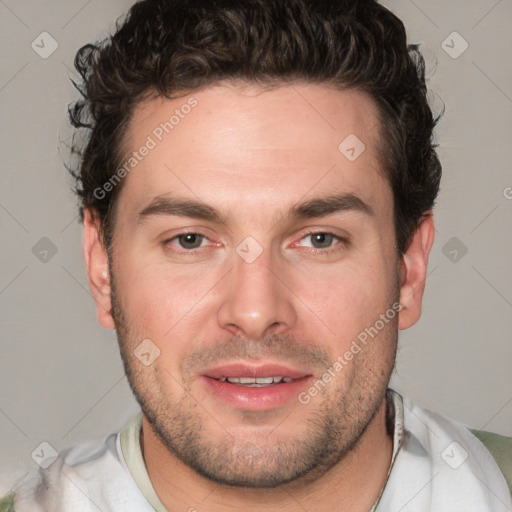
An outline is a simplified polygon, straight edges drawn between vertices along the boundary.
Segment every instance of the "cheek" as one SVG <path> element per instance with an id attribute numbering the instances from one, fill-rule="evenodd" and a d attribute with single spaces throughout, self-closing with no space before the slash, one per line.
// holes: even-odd
<path id="1" fill-rule="evenodd" d="M 215 276 L 206 268 L 199 269 L 196 265 L 183 265 L 179 267 L 155 262 L 150 259 L 145 260 L 134 252 L 127 252 L 122 257 L 117 258 L 114 273 L 116 277 L 116 285 L 119 298 L 133 331 L 153 340 L 158 344 L 170 339 L 183 329 L 184 325 L 190 325 L 191 319 L 195 318 L 207 301 L 202 300 L 215 283 Z"/>
<path id="2" fill-rule="evenodd" d="M 350 343 L 360 333 L 366 328 L 374 325 L 380 314 L 384 314 L 391 306 L 395 298 L 392 271 L 388 264 L 382 259 L 382 262 L 372 261 L 347 262 L 335 269 L 320 269 L 308 272 L 309 278 L 301 283 L 301 291 L 297 293 L 304 298 L 304 302 L 310 307 L 327 326 L 325 334 L 333 338 L 338 351 Z"/>

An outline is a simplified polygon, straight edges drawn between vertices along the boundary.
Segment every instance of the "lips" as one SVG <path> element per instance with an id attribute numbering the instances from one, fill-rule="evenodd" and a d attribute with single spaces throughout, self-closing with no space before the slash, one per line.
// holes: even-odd
<path id="1" fill-rule="evenodd" d="M 270 410 L 284 405 L 296 399 L 299 393 L 313 381 L 313 375 L 305 371 L 280 364 L 267 364 L 255 366 L 244 363 L 231 363 L 206 370 L 202 376 L 202 382 L 209 394 L 234 408 L 255 411 Z"/>
<path id="2" fill-rule="evenodd" d="M 219 380 L 223 382 L 227 382 L 238 385 L 250 387 L 262 387 L 282 383 L 288 383 L 293 381 L 293 379 L 289 377 L 275 376 L 271 377 L 221 377 Z"/>
<path id="3" fill-rule="evenodd" d="M 232 363 L 206 370 L 204 376 L 219 380 L 222 378 L 261 378 L 278 377 L 295 380 L 308 376 L 307 372 L 282 365 L 276 364 L 267 364 L 256 366 L 240 363 Z"/>

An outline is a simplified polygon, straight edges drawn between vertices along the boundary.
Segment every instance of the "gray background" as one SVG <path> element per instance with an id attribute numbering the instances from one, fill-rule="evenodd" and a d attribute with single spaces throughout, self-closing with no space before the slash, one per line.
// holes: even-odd
<path id="1" fill-rule="evenodd" d="M 24 0 L 0 0 L 1 66 L 0 89 L 2 163 L 0 195 L 0 312 L 2 331 L 0 366 L 0 468 L 32 465 L 31 452 L 44 440 L 59 450 L 80 441 L 103 436 L 122 427 L 138 409 L 125 380 L 114 333 L 100 328 L 88 289 L 81 253 L 81 227 L 77 221 L 76 202 L 70 191 L 71 182 L 62 163 L 70 131 L 66 124 L 66 105 L 77 97 L 67 77 L 76 77 L 71 64 L 77 48 L 114 30 L 114 21 L 133 3 L 128 0 L 48 0 L 43 3 Z M 512 125 L 512 0 L 461 1 L 388 0 L 384 3 L 405 21 L 411 42 L 422 43 L 430 78 L 429 85 L 446 104 L 446 112 L 436 132 L 444 175 L 436 212 L 437 237 L 431 256 L 422 320 L 416 326 L 401 334 L 394 388 L 425 405 L 472 426 L 512 436 L 512 187 L 511 157 Z M 30 47 L 46 30 L 58 43 L 58 49 L 45 60 Z M 470 44 L 458 58 L 451 58 L 441 44 L 455 30 Z M 447 39 L 452 53 L 461 51 L 463 42 L 455 36 Z M 41 253 L 50 246 L 40 238 L 49 238 L 57 252 Z"/>

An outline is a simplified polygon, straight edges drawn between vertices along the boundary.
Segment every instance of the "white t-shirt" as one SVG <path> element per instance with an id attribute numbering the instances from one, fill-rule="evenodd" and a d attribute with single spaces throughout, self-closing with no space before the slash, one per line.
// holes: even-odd
<path id="1" fill-rule="evenodd" d="M 445 416 L 421 407 L 392 390 L 388 390 L 395 412 L 392 462 L 384 488 L 370 512 L 512 512 L 512 499 L 505 478 L 488 450 L 465 426 Z M 30 471 L 11 489 L 13 475 L 5 475 L 0 481 L 0 497 L 14 491 L 16 497 L 15 512 L 167 512 L 155 492 L 143 461 L 139 439 L 142 417 L 140 411 L 123 431 L 100 441 L 82 443 L 64 451 L 47 469 L 37 468 Z"/>

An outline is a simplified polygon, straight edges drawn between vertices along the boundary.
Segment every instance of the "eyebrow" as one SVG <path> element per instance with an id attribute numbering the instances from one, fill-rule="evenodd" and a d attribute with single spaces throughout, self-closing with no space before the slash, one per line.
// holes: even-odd
<path id="1" fill-rule="evenodd" d="M 320 218 L 340 212 L 350 211 L 370 216 L 374 215 L 373 208 L 356 195 L 352 193 L 344 193 L 315 198 L 295 205 L 288 212 L 287 217 L 292 220 L 300 220 Z M 137 214 L 137 223 L 143 223 L 146 218 L 158 215 L 168 215 L 194 218 L 225 225 L 227 218 L 214 207 L 195 200 L 176 197 L 158 197 Z"/>
<path id="2" fill-rule="evenodd" d="M 195 218 L 216 223 L 225 223 L 225 218 L 218 210 L 213 207 L 195 200 L 178 198 L 159 197 L 155 199 L 146 207 L 138 213 L 137 218 L 138 223 L 142 223 L 148 217 L 156 215 L 169 215 Z"/>
<path id="3" fill-rule="evenodd" d="M 336 213 L 346 211 L 350 211 L 364 214 L 370 216 L 374 215 L 373 208 L 356 195 L 352 193 L 342 193 L 344 194 L 331 195 L 319 198 L 315 198 L 305 202 L 296 204 L 289 213 L 289 217 L 297 220 L 322 217 Z"/>

